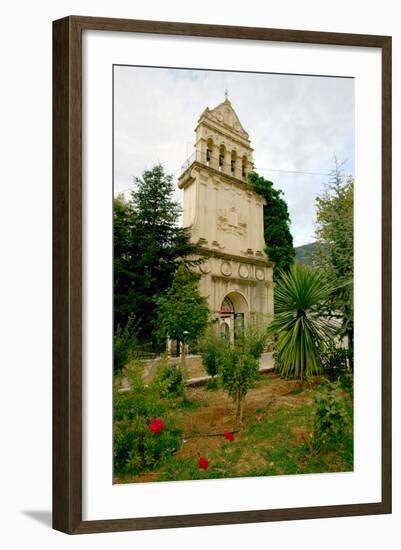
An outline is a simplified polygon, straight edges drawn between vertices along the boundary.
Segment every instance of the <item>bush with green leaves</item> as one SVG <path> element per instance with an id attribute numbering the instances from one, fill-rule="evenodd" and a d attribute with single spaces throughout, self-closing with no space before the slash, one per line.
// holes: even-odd
<path id="1" fill-rule="evenodd" d="M 233 400 L 236 406 L 236 423 L 240 428 L 242 421 L 244 400 L 248 391 L 252 388 L 259 377 L 259 360 L 252 355 L 230 346 L 226 346 L 219 358 L 219 370 L 221 386 L 226 390 L 228 394 Z"/>
<path id="2" fill-rule="evenodd" d="M 228 344 L 218 333 L 217 335 L 216 327 L 213 325 L 209 327 L 200 341 L 200 353 L 202 358 L 202 362 L 206 370 L 207 374 L 213 378 L 218 374 L 219 362 L 221 354 L 223 353 Z"/>
<path id="3" fill-rule="evenodd" d="M 159 363 L 156 376 L 154 383 L 158 389 L 161 397 L 172 398 L 184 396 L 184 383 L 182 373 L 180 367 L 176 364 L 168 364 L 168 360 L 167 357 L 163 357 Z"/>
<path id="4" fill-rule="evenodd" d="M 321 315 L 320 310 L 322 303 L 329 299 L 333 288 L 320 271 L 301 264 L 294 264 L 288 273 L 282 273 L 275 287 L 275 316 L 269 327 L 269 333 L 275 337 L 275 368 L 284 377 L 302 379 L 322 372 L 322 365 L 320 355 L 321 348 L 326 345 L 335 337 L 337 328 L 331 319 Z"/>
<path id="5" fill-rule="evenodd" d="M 241 334 L 236 342 L 236 347 L 244 353 L 252 356 L 256 359 L 260 359 L 265 349 L 268 337 L 267 327 L 267 323 L 256 320 L 250 320 L 245 327 L 243 333 Z"/>
<path id="6" fill-rule="evenodd" d="M 353 399 L 354 379 L 353 373 L 350 369 L 349 371 L 342 373 L 338 378 L 338 380 L 341 386 L 349 395 L 351 399 Z"/>
<path id="7" fill-rule="evenodd" d="M 138 347 L 138 329 L 137 322 L 136 324 L 131 316 L 124 326 L 118 325 L 115 330 L 113 341 L 113 358 L 114 370 L 116 373 L 120 372 L 127 364 L 132 357 L 135 351 Z"/>
<path id="8" fill-rule="evenodd" d="M 320 354 L 323 372 L 326 377 L 333 381 L 342 375 L 350 371 L 352 363 L 350 360 L 350 355 L 352 354 L 352 350 L 340 346 L 333 341 L 331 341 L 322 348 Z"/>
<path id="9" fill-rule="evenodd" d="M 161 402 L 157 388 L 153 385 L 146 386 L 142 383 L 141 376 L 142 369 L 139 363 L 131 363 L 127 370 L 127 375 L 130 385 L 129 391 L 121 392 L 116 387 L 114 397 L 114 475 L 136 475 L 146 470 L 153 469 L 164 458 L 170 455 L 182 445 L 182 431 L 177 427 L 174 418 L 168 410 L 167 406 Z M 151 430 L 151 423 L 156 419 L 162 419 L 164 426 L 157 434 Z"/>
<path id="10" fill-rule="evenodd" d="M 349 396 L 345 395 L 339 379 L 335 382 L 326 381 L 315 395 L 316 412 L 315 415 L 315 427 L 314 432 L 316 445 L 327 448 L 334 448 L 339 444 L 343 443 L 345 434 L 352 424 L 351 408 L 349 402 Z"/>

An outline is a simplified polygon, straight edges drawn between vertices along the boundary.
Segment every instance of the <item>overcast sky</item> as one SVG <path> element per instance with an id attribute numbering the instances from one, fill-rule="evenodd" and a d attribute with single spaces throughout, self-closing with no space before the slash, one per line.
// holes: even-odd
<path id="1" fill-rule="evenodd" d="M 133 178 L 160 161 L 177 182 L 181 166 L 194 149 L 194 130 L 199 116 L 207 106 L 212 109 L 224 100 L 224 90 L 228 88 L 228 96 L 245 130 L 249 133 L 254 153 L 255 170 L 284 191 L 292 222 L 291 229 L 296 247 L 314 240 L 315 196 L 321 193 L 328 177 L 317 175 L 295 174 L 286 171 L 310 172 L 324 174 L 333 170 L 335 154 L 339 162 L 344 162 L 343 168 L 346 175 L 354 173 L 354 84 L 352 79 L 327 77 L 229 72 L 118 66 L 114 68 L 115 157 L 114 192 L 118 193 L 133 188 Z M 182 203 L 182 193 L 177 187 L 176 198 Z"/>

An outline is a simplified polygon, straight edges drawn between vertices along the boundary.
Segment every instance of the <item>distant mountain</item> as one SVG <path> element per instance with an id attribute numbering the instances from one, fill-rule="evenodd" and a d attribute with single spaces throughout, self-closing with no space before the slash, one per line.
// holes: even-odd
<path id="1" fill-rule="evenodd" d="M 295 248 L 295 254 L 296 252 L 295 260 L 299 263 L 308 265 L 312 265 L 312 259 L 313 255 L 317 254 L 321 245 L 317 242 L 312 242 L 314 243 L 309 243 Z"/>

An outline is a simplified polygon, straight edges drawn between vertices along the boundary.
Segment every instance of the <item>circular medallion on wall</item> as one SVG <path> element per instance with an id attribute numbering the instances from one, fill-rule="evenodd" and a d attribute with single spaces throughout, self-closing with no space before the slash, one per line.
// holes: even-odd
<path id="1" fill-rule="evenodd" d="M 249 274 L 249 270 L 247 266 L 243 264 L 242 263 L 239 267 L 239 273 L 240 277 L 244 278 L 248 278 Z"/>
<path id="2" fill-rule="evenodd" d="M 223 261 L 221 265 L 221 273 L 226 276 L 230 276 L 232 272 L 231 266 L 229 262 Z"/>
<path id="3" fill-rule="evenodd" d="M 264 270 L 260 268 L 257 268 L 255 272 L 256 277 L 259 281 L 263 281 L 265 278 Z"/>
<path id="4" fill-rule="evenodd" d="M 206 274 L 210 273 L 211 269 L 210 262 L 208 261 L 206 261 L 201 264 L 200 264 L 199 268 L 202 273 Z"/>

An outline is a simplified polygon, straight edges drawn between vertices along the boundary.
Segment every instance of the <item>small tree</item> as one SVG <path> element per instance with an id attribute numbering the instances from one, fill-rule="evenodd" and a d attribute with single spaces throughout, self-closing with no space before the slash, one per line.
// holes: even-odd
<path id="1" fill-rule="evenodd" d="M 185 377 L 185 345 L 195 343 L 205 329 L 208 319 L 209 312 L 206 299 L 200 295 L 198 287 L 199 276 L 188 269 L 187 265 L 181 264 L 178 268 L 173 278 L 172 286 L 157 299 L 158 309 L 158 315 L 157 319 L 159 336 L 164 339 L 168 337 L 181 343 L 181 362 L 183 370 L 183 374 Z"/>
<path id="2" fill-rule="evenodd" d="M 244 400 L 250 388 L 252 388 L 255 382 L 259 377 L 259 360 L 249 353 L 242 352 L 234 347 L 226 346 L 219 359 L 219 371 L 221 378 L 221 384 L 228 394 L 233 400 L 236 406 L 236 414 L 235 419 L 237 427 L 241 428 L 242 421 Z"/>

